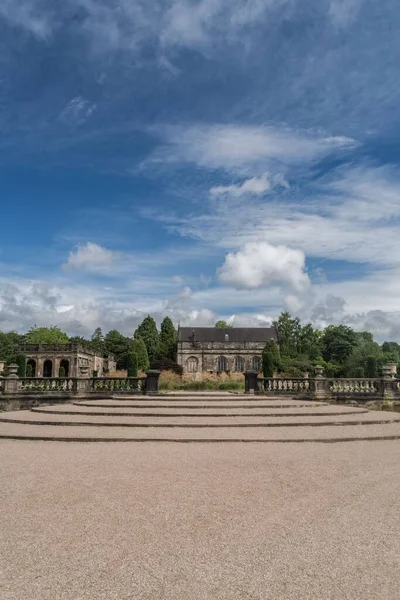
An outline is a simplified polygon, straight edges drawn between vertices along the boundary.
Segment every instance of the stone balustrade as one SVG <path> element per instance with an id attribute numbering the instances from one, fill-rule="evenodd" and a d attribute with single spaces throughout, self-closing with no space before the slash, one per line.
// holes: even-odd
<path id="1" fill-rule="evenodd" d="M 382 368 L 383 374 L 381 378 L 325 378 L 323 374 L 323 368 L 319 366 L 315 368 L 315 378 L 310 378 L 307 373 L 304 378 L 279 377 L 265 378 L 252 371 L 245 371 L 245 387 L 246 393 L 255 394 L 302 396 L 317 399 L 365 398 L 376 399 L 400 399 L 400 380 L 396 380 L 393 364 Z"/>
<path id="2" fill-rule="evenodd" d="M 0 380 L 0 394 L 7 396 L 11 395 L 16 396 L 34 395 L 39 396 L 84 396 L 94 394 L 104 395 L 123 394 L 157 394 L 159 390 L 159 380 L 160 372 L 155 370 L 149 370 L 145 377 L 129 377 L 123 378 L 101 377 L 87 377 L 88 373 L 82 368 L 82 377 L 50 378 L 41 377 L 19 378 L 17 374 L 18 366 L 13 364 L 8 367 L 8 375 Z"/>

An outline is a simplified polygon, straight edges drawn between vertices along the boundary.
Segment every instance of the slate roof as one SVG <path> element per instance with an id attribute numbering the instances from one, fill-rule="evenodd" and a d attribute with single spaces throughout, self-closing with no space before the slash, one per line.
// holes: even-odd
<path id="1" fill-rule="evenodd" d="M 237 327 L 229 328 L 201 327 L 180 327 L 178 330 L 178 341 L 183 342 L 190 342 L 194 331 L 195 341 L 200 342 L 224 342 L 226 333 L 229 335 L 229 342 L 237 343 L 252 342 L 265 342 L 271 339 L 278 341 L 277 334 L 275 327 L 253 328 L 241 328 Z"/>

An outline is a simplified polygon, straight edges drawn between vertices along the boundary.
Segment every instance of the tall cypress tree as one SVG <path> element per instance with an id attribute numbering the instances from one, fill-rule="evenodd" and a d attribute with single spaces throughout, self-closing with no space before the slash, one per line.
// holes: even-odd
<path id="1" fill-rule="evenodd" d="M 160 358 L 167 358 L 171 360 L 176 361 L 177 348 L 177 332 L 170 317 L 166 316 L 161 324 L 160 341 Z"/>
<path id="2" fill-rule="evenodd" d="M 137 338 L 132 341 L 131 348 L 131 353 L 136 354 L 137 358 L 137 367 L 139 371 L 145 372 L 149 369 L 149 361 L 146 346 L 142 338 Z"/>
<path id="3" fill-rule="evenodd" d="M 134 334 L 135 339 L 141 338 L 145 343 L 150 364 L 158 359 L 159 355 L 160 345 L 160 339 L 156 324 L 154 319 L 149 315 L 148 315 L 137 328 Z"/>

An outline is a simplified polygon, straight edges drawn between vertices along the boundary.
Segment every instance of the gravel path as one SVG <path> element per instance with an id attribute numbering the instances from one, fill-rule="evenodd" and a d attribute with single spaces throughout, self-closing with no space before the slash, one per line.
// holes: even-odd
<path id="1" fill-rule="evenodd" d="M 398 600 L 400 585 L 400 442 L 356 442 L 330 445 L 318 444 L 216 445 L 142 444 L 66 444 L 1 440 L 0 445 L 0 600 Z"/>

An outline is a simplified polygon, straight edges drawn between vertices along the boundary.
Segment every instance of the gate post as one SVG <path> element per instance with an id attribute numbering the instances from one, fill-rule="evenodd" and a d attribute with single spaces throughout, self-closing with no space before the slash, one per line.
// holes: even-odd
<path id="1" fill-rule="evenodd" d="M 259 391 L 258 388 L 258 372 L 255 370 L 249 370 L 244 373 L 245 379 L 245 393 L 250 394 L 254 394 Z"/>
<path id="2" fill-rule="evenodd" d="M 313 381 L 314 385 L 313 384 L 314 389 L 313 390 L 315 400 L 321 400 L 325 399 L 328 395 L 329 390 L 328 387 L 328 381 L 323 375 L 324 370 L 322 366 L 317 365 L 315 368 L 315 377 Z"/>
<path id="3" fill-rule="evenodd" d="M 161 372 L 157 370 L 148 370 L 146 374 L 146 378 L 145 393 L 148 394 L 158 394 L 159 390 L 159 379 Z"/>

